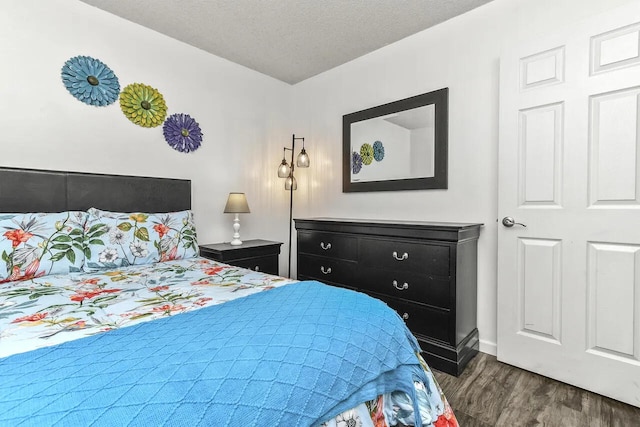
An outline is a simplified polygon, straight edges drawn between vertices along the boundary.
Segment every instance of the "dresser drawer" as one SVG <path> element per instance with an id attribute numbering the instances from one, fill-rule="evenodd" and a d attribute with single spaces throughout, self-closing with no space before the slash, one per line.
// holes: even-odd
<path id="1" fill-rule="evenodd" d="M 445 245 L 410 243 L 411 242 L 361 238 L 360 243 L 360 264 L 366 266 L 375 266 L 382 269 L 402 270 L 406 271 L 421 272 L 429 275 L 444 276 L 450 276 L 450 247 Z"/>
<path id="2" fill-rule="evenodd" d="M 332 233 L 316 232 L 298 231 L 297 236 L 298 248 L 298 252 L 303 253 L 320 255 L 340 259 L 353 260 L 357 260 L 357 239 L 354 237 L 336 234 Z"/>
<path id="3" fill-rule="evenodd" d="M 352 285 L 356 268 L 356 262 L 346 261 L 323 257 L 298 254 L 298 274 L 302 276 L 310 277 L 320 281 L 324 281 L 347 285 Z"/>
<path id="4" fill-rule="evenodd" d="M 445 310 L 433 309 L 393 298 L 388 298 L 381 295 L 371 294 L 384 301 L 387 305 L 395 310 L 403 319 L 408 327 L 413 333 L 422 335 L 445 342 L 450 342 L 450 333 L 452 322 L 451 312 Z"/>
<path id="5" fill-rule="evenodd" d="M 389 296 L 413 301 L 447 309 L 452 308 L 451 284 L 449 279 L 440 277 L 400 270 L 387 270 L 371 267 L 360 267 L 357 286 L 367 292 L 371 291 Z"/>
<path id="6" fill-rule="evenodd" d="M 229 264 L 240 267 L 245 268 L 252 270 L 270 274 L 278 275 L 279 271 L 278 260 L 278 256 L 265 256 L 263 257 L 259 257 L 235 260 L 229 261 Z"/>

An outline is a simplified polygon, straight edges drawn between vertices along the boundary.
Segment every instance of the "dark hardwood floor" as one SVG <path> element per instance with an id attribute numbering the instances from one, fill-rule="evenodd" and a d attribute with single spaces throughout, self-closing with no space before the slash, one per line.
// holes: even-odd
<path id="1" fill-rule="evenodd" d="M 500 426 L 509 427 L 520 426 L 531 427 L 535 426 L 554 427 L 640 427 L 640 409 L 521 369 L 497 361 L 496 357 L 483 353 L 477 354 L 459 378 L 434 370 L 434 373 L 452 407 L 461 427 L 489 427 Z"/>

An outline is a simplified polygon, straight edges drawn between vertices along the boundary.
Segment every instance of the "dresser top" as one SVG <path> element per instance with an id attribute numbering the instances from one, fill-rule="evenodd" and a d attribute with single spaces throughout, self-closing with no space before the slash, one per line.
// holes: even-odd
<path id="1" fill-rule="evenodd" d="M 454 228 L 458 229 L 467 228 L 474 228 L 484 225 L 481 223 L 468 223 L 446 222 L 414 221 L 393 220 L 375 219 L 336 218 L 332 217 L 314 217 L 312 218 L 297 218 L 293 221 L 309 221 L 333 223 L 352 223 L 362 225 L 393 226 L 426 227 L 424 228 L 444 228 L 449 229 Z"/>
<path id="2" fill-rule="evenodd" d="M 294 219 L 297 230 L 322 231 L 366 235 L 410 238 L 448 241 L 452 242 L 478 238 L 482 224 L 478 223 L 465 223 L 441 222 L 385 220 L 357 219 L 319 217 L 315 218 L 302 218 Z"/>

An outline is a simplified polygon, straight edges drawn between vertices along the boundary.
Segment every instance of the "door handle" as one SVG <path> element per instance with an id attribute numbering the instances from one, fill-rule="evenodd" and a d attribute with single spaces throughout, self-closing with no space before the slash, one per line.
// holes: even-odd
<path id="1" fill-rule="evenodd" d="M 514 218 L 510 217 L 511 216 L 507 216 L 502 219 L 502 223 L 504 226 L 509 228 L 514 226 L 515 225 L 520 225 L 524 227 L 528 227 L 525 224 L 521 223 L 515 222 Z"/>

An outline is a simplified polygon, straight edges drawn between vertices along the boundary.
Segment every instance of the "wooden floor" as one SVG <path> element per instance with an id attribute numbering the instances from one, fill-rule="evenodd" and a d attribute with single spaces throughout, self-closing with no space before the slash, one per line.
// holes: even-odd
<path id="1" fill-rule="evenodd" d="M 640 427 L 640 409 L 569 385 L 498 362 L 496 357 L 483 353 L 478 353 L 458 378 L 434 370 L 435 375 L 454 411 L 461 427 L 492 427 L 497 426 L 512 427 L 517 426 L 574 427 Z"/>

